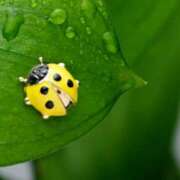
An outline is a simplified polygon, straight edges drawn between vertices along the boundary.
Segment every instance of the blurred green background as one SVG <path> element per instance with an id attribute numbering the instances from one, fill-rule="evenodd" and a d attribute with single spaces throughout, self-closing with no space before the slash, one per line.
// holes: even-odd
<path id="1" fill-rule="evenodd" d="M 173 180 L 180 179 L 179 172 L 172 154 L 172 147 L 174 131 L 177 124 L 178 106 L 180 91 L 180 27 L 180 1 L 176 0 L 152 0 L 148 1 L 140 0 L 114 0 L 110 1 L 106 0 L 107 6 L 120 41 L 122 50 L 125 58 L 131 68 L 149 82 L 148 86 L 141 89 L 134 90 L 122 96 L 116 104 L 109 116 L 87 135 L 65 147 L 64 149 L 53 155 L 35 162 L 38 179 L 43 180 L 68 180 L 81 179 L 92 180 L 110 179 L 114 180 L 118 179 L 127 180 L 162 180 Z"/>

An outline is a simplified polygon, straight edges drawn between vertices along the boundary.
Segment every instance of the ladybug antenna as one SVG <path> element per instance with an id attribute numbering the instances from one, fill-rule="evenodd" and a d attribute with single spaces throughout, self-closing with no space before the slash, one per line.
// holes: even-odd
<path id="1" fill-rule="evenodd" d="M 65 67 L 65 64 L 63 63 L 59 63 L 60 68 L 61 67 Z"/>
<path id="2" fill-rule="evenodd" d="M 76 80 L 77 84 L 80 85 L 80 81 L 78 80 Z"/>
<path id="3" fill-rule="evenodd" d="M 41 65 L 45 64 L 43 62 L 43 57 L 40 57 L 38 58 Z"/>
<path id="4" fill-rule="evenodd" d="M 27 83 L 28 80 L 26 78 L 20 77 L 19 76 L 19 81 L 23 83 Z"/>

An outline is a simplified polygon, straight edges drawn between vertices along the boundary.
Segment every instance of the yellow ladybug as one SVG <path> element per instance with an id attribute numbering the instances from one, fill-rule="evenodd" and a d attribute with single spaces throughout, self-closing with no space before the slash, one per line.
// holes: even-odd
<path id="1" fill-rule="evenodd" d="M 64 116 L 67 114 L 67 110 L 71 105 L 72 104 L 76 104 L 78 100 L 78 93 L 79 81 L 74 79 L 74 78 L 68 71 L 63 63 L 57 64 L 45 64 L 43 63 L 43 59 L 41 56 L 39 59 L 41 63 L 33 68 L 30 73 L 27 79 L 23 78 L 24 77 L 19 77 L 19 80 L 24 83 L 25 83 L 25 88 L 24 88 L 26 95 L 25 102 L 27 105 L 31 105 L 37 110 L 41 113 L 44 119 L 48 119 L 51 116 Z"/>

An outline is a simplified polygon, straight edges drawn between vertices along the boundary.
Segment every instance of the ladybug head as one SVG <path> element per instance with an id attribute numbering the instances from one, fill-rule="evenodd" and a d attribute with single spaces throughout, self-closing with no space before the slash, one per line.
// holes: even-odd
<path id="1" fill-rule="evenodd" d="M 43 79 L 44 79 L 44 78 L 48 73 L 48 66 L 45 64 L 41 64 L 36 66 L 32 69 L 32 70 L 29 75 L 28 80 L 27 82 L 31 85 L 37 84 L 39 82 Z"/>

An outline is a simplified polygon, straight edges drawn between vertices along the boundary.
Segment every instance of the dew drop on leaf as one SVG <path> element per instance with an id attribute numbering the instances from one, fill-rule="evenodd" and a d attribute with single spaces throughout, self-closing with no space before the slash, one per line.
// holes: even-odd
<path id="1" fill-rule="evenodd" d="M 42 0 L 42 4 L 45 5 L 48 3 L 48 0 Z"/>
<path id="2" fill-rule="evenodd" d="M 89 36 L 90 34 L 91 36 L 92 32 L 90 27 L 86 27 L 86 31 Z"/>
<path id="3" fill-rule="evenodd" d="M 17 34 L 18 35 L 20 28 L 24 22 L 24 17 L 22 13 L 14 12 L 8 12 L 6 16 L 6 21 L 5 19 L 4 25 L 2 30 L 2 34 L 4 38 L 8 41 L 12 40 L 12 39 L 16 38 Z"/>
<path id="4" fill-rule="evenodd" d="M 94 17 L 92 16 L 95 14 L 96 8 L 94 4 L 91 0 L 82 0 L 81 6 L 81 10 L 82 10 L 84 15 L 88 18 Z"/>
<path id="5" fill-rule="evenodd" d="M 80 17 L 80 20 L 81 24 L 85 24 L 86 22 L 84 17 Z"/>
<path id="6" fill-rule="evenodd" d="M 66 30 L 65 34 L 67 38 L 71 39 L 75 37 L 76 34 L 75 33 L 73 27 L 69 26 Z"/>
<path id="7" fill-rule="evenodd" d="M 0 5 L 4 5 L 5 4 L 5 0 L 1 0 L 0 3 Z"/>
<path id="8" fill-rule="evenodd" d="M 108 17 L 108 13 L 107 15 L 106 9 L 102 1 L 103 0 L 98 0 L 97 3 L 97 8 L 98 10 L 102 15 L 106 20 Z"/>
<path id="9" fill-rule="evenodd" d="M 31 0 L 31 6 L 32 8 L 36 8 L 38 5 L 38 4 L 37 0 Z"/>
<path id="10" fill-rule="evenodd" d="M 83 50 L 81 48 L 80 53 L 80 55 L 83 55 Z"/>
<path id="11" fill-rule="evenodd" d="M 105 46 L 108 52 L 112 53 L 116 54 L 114 53 L 117 53 L 118 50 L 117 43 L 116 39 L 113 33 L 111 32 L 106 32 L 103 34 L 103 38 L 105 45 Z"/>
<path id="12" fill-rule="evenodd" d="M 14 4 L 14 0 L 9 0 L 9 4 L 12 4 L 10 5 Z"/>
<path id="13" fill-rule="evenodd" d="M 104 55 L 104 59 L 107 60 L 109 60 L 109 57 L 106 55 Z"/>
<path id="14" fill-rule="evenodd" d="M 62 9 L 55 9 L 50 15 L 49 21 L 53 23 L 54 24 L 59 25 L 63 24 L 66 20 L 67 16 L 66 11 Z"/>

